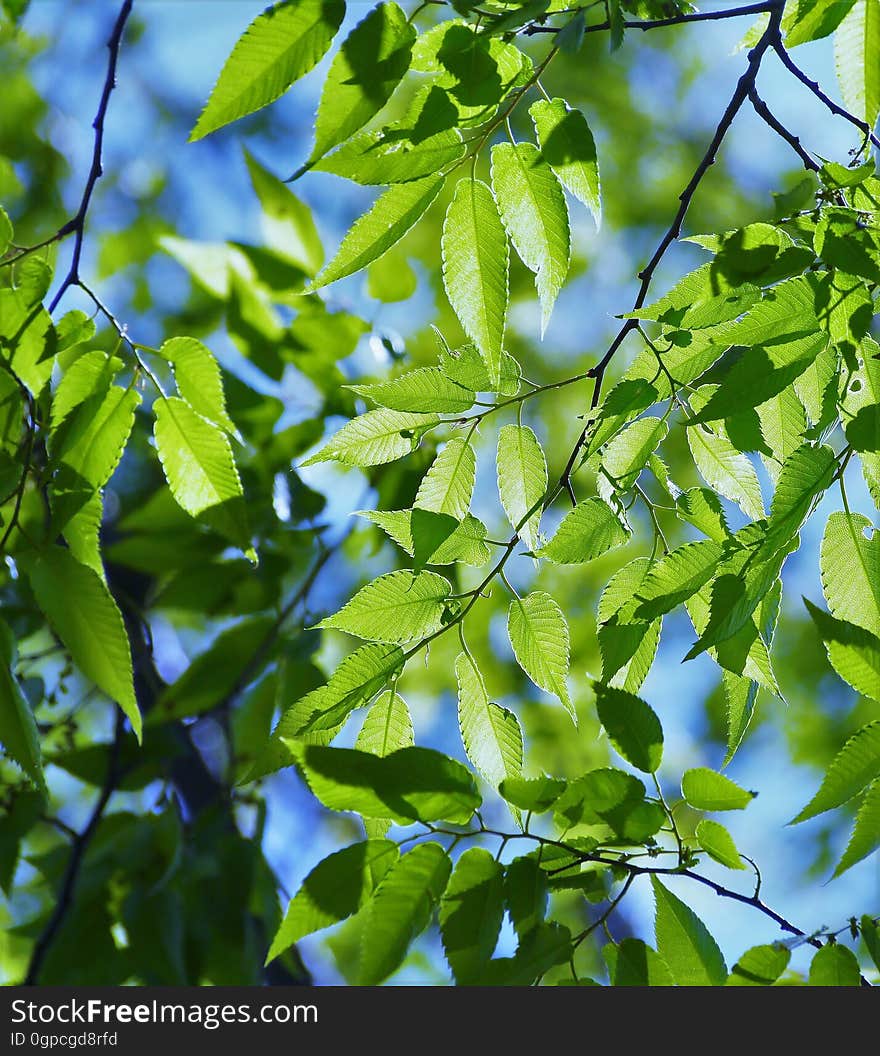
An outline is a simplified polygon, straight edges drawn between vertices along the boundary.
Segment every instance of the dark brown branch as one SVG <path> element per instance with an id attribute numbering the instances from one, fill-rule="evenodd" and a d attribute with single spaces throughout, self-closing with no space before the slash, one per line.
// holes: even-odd
<path id="1" fill-rule="evenodd" d="M 69 856 L 55 906 L 41 934 L 35 943 L 24 980 L 25 985 L 36 985 L 45 960 L 68 912 L 72 908 L 76 885 L 86 852 L 95 834 L 120 778 L 119 757 L 124 729 L 124 715 L 117 708 L 113 743 L 111 744 L 107 774 L 88 821 L 80 833 L 73 839 Z"/>
<path id="2" fill-rule="evenodd" d="M 819 172 L 821 167 L 802 146 L 799 138 L 783 125 L 774 115 L 753 86 L 749 94 L 749 100 L 757 114 L 764 120 L 767 125 L 789 144 L 801 160 L 805 168 L 809 171 Z"/>
<path id="3" fill-rule="evenodd" d="M 787 69 L 800 81 L 834 114 L 846 120 L 860 130 L 865 138 L 865 145 L 869 140 L 875 147 L 880 148 L 880 141 L 867 123 L 854 115 L 831 99 L 822 89 L 817 81 L 811 79 L 794 61 L 782 42 L 781 36 L 777 36 L 773 43 L 774 49 Z"/>
<path id="4" fill-rule="evenodd" d="M 104 127 L 110 97 L 116 84 L 116 72 L 120 47 L 125 26 L 133 6 L 133 0 L 124 0 L 119 12 L 107 45 L 110 53 L 102 92 L 97 112 L 92 124 L 95 133 L 91 165 L 79 207 L 75 215 L 64 225 L 50 242 L 59 240 L 74 233 L 74 246 L 70 266 L 50 305 L 49 312 L 53 312 L 67 289 L 79 283 L 79 268 L 84 238 L 85 221 L 95 187 L 103 172 L 103 153 Z"/>
<path id="5" fill-rule="evenodd" d="M 658 875 L 681 876 L 701 884 L 713 890 L 717 895 L 754 908 L 775 922 L 783 931 L 802 939 L 816 949 L 822 948 L 823 944 L 819 936 L 825 934 L 832 940 L 840 932 L 829 932 L 824 930 L 809 935 L 764 903 L 759 896 L 758 889 L 753 895 L 744 895 L 692 870 L 680 867 L 638 866 L 625 858 L 608 857 L 606 853 L 581 851 L 561 841 L 547 838 L 527 832 L 517 833 L 507 833 L 481 825 L 480 828 L 464 835 L 489 835 L 499 837 L 507 841 L 515 839 L 531 840 L 539 844 L 557 847 L 567 851 L 580 862 L 611 866 L 625 870 L 628 875 L 623 889 L 612 901 L 611 909 L 616 908 L 629 888 L 634 878 L 643 875 Z M 462 834 L 425 824 L 430 833 L 451 835 L 461 838 Z M 861 986 L 871 986 L 867 979 L 861 975 Z M 594 929 L 590 927 L 577 941 Z"/>
<path id="6" fill-rule="evenodd" d="M 132 649 L 133 671 L 136 696 L 142 713 L 147 716 L 155 707 L 159 697 L 166 685 L 156 668 L 149 627 L 142 614 L 156 583 L 151 577 L 108 562 L 106 566 L 109 586 L 122 611 Z M 184 814 L 188 819 L 195 819 L 209 811 L 215 811 L 222 826 L 230 833 L 238 832 L 234 803 L 225 784 L 209 768 L 185 725 L 179 721 L 171 727 L 176 745 L 168 766 L 168 775 Z M 264 969 L 263 978 L 268 985 L 309 985 L 312 977 L 293 946 L 291 952 L 294 966 L 290 969 L 277 959 Z M 256 915 L 248 914 L 248 921 L 263 942 L 263 924 Z M 306 596 L 301 587 L 288 605 L 291 612 L 297 600 L 303 600 Z M 307 578 L 311 587 L 317 574 L 314 568 Z"/>
<path id="7" fill-rule="evenodd" d="M 751 4 L 725 11 L 698 12 L 650 20 L 623 20 L 622 24 L 625 29 L 648 30 L 697 22 L 718 21 L 765 13 L 774 10 L 777 5 L 777 0 L 764 0 L 763 2 Z M 524 35 L 528 36 L 538 34 L 555 34 L 560 32 L 563 27 L 553 27 L 533 25 L 524 30 Z M 585 33 L 600 32 L 611 29 L 610 21 L 584 27 Z"/>
<path id="8" fill-rule="evenodd" d="M 718 151 L 738 112 L 754 87 L 762 59 L 779 35 L 783 6 L 781 0 L 774 0 L 760 8 L 771 12 L 768 25 L 755 47 L 749 52 L 747 68 L 740 78 L 704 155 L 687 185 L 679 196 L 679 208 L 648 263 L 638 274 L 641 284 L 632 308 L 635 312 L 644 305 L 653 276 L 664 255 L 680 234 L 685 217 L 698 187 L 711 166 L 715 163 Z M 629 333 L 637 328 L 638 321 L 630 318 L 625 320 L 603 357 L 589 373 L 595 379 L 591 402 L 591 410 L 598 405 L 603 378 L 609 364 Z M 562 489 L 567 487 L 579 456 L 589 434 L 589 424 L 583 430 L 568 460 L 551 499 Z"/>
<path id="9" fill-rule="evenodd" d="M 688 184 L 679 197 L 680 205 L 673 220 L 646 267 L 638 273 L 642 284 L 632 310 L 643 307 L 654 272 L 668 249 L 680 234 L 683 222 L 695 193 L 710 167 L 715 163 L 718 151 L 738 112 L 754 87 L 758 71 L 764 55 L 778 34 L 782 13 L 782 4 L 778 3 L 773 9 L 768 27 L 754 48 L 749 52 L 747 68 L 738 82 L 732 97 L 720 120 L 707 150 Z"/>

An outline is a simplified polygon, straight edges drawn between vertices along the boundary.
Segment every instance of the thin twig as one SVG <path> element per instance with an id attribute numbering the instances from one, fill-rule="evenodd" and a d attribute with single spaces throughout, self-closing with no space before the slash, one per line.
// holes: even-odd
<path id="1" fill-rule="evenodd" d="M 827 95 L 816 81 L 811 79 L 794 61 L 782 42 L 781 35 L 777 35 L 773 42 L 773 47 L 785 67 L 800 81 L 834 114 L 848 121 L 862 132 L 865 138 L 865 145 L 869 140 L 875 147 L 880 148 L 880 141 L 868 124 L 838 104 Z"/>
<path id="2" fill-rule="evenodd" d="M 762 59 L 778 35 L 783 9 L 782 0 L 775 0 L 759 8 L 770 12 L 770 20 L 766 29 L 753 49 L 749 52 L 747 69 L 740 78 L 706 151 L 687 185 L 679 196 L 679 207 L 672 222 L 660 241 L 652 257 L 638 275 L 641 283 L 631 311 L 636 311 L 644 305 L 653 276 L 666 252 L 678 237 L 691 202 L 702 180 L 715 161 L 722 142 L 755 83 Z M 591 409 L 598 406 L 602 383 L 606 369 L 627 336 L 638 327 L 638 320 L 629 317 L 623 323 L 602 359 L 590 372 L 594 380 Z M 582 431 L 561 475 L 555 494 L 566 487 L 589 433 L 588 424 Z"/>
<path id="3" fill-rule="evenodd" d="M 696 22 L 717 21 L 765 13 L 775 9 L 776 0 L 765 0 L 765 2 L 751 4 L 725 11 L 697 12 L 653 20 L 623 20 L 621 24 L 625 29 L 648 30 Z M 539 34 L 557 34 L 565 27 L 553 27 L 532 25 L 523 31 L 523 35 L 528 36 Z M 601 32 L 611 29 L 611 22 L 606 20 L 602 23 L 586 26 L 584 32 L 588 33 Z"/>
<path id="4" fill-rule="evenodd" d="M 74 217 L 63 226 L 52 241 L 59 240 L 72 233 L 75 237 L 73 253 L 68 271 L 50 305 L 49 312 L 53 312 L 67 289 L 80 283 L 79 268 L 84 238 L 85 221 L 95 187 L 103 172 L 103 146 L 105 121 L 110 97 L 116 84 L 116 69 L 124 29 L 133 5 L 133 0 L 124 0 L 119 12 L 107 45 L 110 53 L 102 92 L 97 112 L 92 124 L 95 133 L 91 165 L 79 207 Z"/>
<path id="5" fill-rule="evenodd" d="M 804 166 L 808 171 L 819 172 L 821 167 L 802 146 L 799 138 L 783 125 L 775 116 L 753 86 L 749 94 L 749 100 L 758 116 L 774 131 L 789 144 L 801 160 Z"/>

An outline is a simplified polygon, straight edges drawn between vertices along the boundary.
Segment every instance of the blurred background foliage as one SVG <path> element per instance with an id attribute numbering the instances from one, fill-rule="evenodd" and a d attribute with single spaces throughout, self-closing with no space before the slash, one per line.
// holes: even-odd
<path id="1" fill-rule="evenodd" d="M 436 360 L 434 326 L 456 343 L 461 334 L 443 293 L 437 252 L 448 190 L 419 225 L 378 265 L 317 295 L 301 295 L 304 284 L 374 193 L 314 171 L 289 188 L 281 183 L 308 155 L 314 106 L 327 60 L 272 107 L 196 145 L 185 141 L 218 68 L 260 3 L 221 0 L 169 3 L 135 3 L 107 122 L 104 167 L 88 217 L 82 272 L 135 341 L 153 347 L 179 333 L 201 338 L 222 362 L 229 411 L 243 439 L 236 451 L 260 560 L 257 568 L 173 505 L 144 425 L 138 428 L 105 494 L 102 533 L 109 582 L 130 627 L 140 699 L 151 701 L 142 750 L 128 733 L 114 751 L 114 709 L 73 671 L 8 560 L 0 587 L 1 615 L 14 637 L 23 686 L 43 732 L 51 801 L 44 805 L 11 763 L 0 760 L 1 979 L 19 981 L 52 912 L 69 858 L 70 832 L 86 825 L 110 767 L 119 772 L 119 787 L 88 848 L 79 883 L 40 973 L 40 983 L 255 983 L 268 979 L 262 961 L 286 898 L 327 851 L 360 836 L 358 821 L 324 812 L 288 769 L 255 788 L 233 786 L 282 705 L 320 683 L 346 649 L 343 635 L 306 629 L 399 558 L 378 528 L 349 515 L 360 508 L 407 508 L 433 452 L 430 442 L 409 459 L 367 471 L 298 466 L 326 434 L 364 407 L 341 385 Z M 585 112 L 597 139 L 605 214 L 599 233 L 584 209 L 575 214 L 573 271 L 542 342 L 531 273 L 512 265 L 509 345 L 534 383 L 552 382 L 595 363 L 632 300 L 636 279 L 703 152 L 743 62 L 733 51 L 749 20 L 631 36 L 612 54 L 602 33 L 554 63 L 545 86 Z M 878 862 L 870 858 L 827 887 L 820 886 L 848 828 L 827 817 L 795 831 L 783 829 L 848 734 L 880 713 L 834 677 L 799 596 L 820 597 L 816 558 L 821 509 L 785 571 L 786 603 L 774 650 L 785 703 L 762 698 L 732 776 L 762 796 L 731 828 L 739 844 L 763 865 L 766 897 L 808 930 L 878 905 Z M 34 1 L 19 24 L 0 22 L 0 195 L 25 246 L 50 236 L 76 209 L 91 154 L 90 124 L 100 91 L 114 3 Z M 625 558 L 614 553 L 585 566 L 542 569 L 541 580 L 569 616 L 578 732 L 511 661 L 503 632 L 506 601 L 499 590 L 475 611 L 468 639 L 488 675 L 491 698 L 514 709 L 524 725 L 530 769 L 566 774 L 605 764 L 609 751 L 595 721 L 589 677 L 601 669 L 594 627 L 597 596 L 617 566 L 650 548 L 650 528 L 634 510 L 637 535 Z M 643 695 L 663 718 L 668 748 L 661 778 L 672 790 L 685 766 L 721 764 L 725 736 L 716 670 L 706 657 L 679 665 L 690 631 L 680 619 L 669 624 Z M 751 112 L 743 112 L 688 214 L 687 233 L 721 231 L 775 215 L 773 196 L 802 182 L 803 174 Z M 398 688 L 412 706 L 418 742 L 459 755 L 453 665 L 458 643 L 439 639 L 425 664 L 407 670 Z M 351 979 L 357 955 L 358 919 L 276 961 L 268 981 Z M 523 417 L 544 443 L 555 476 L 580 431 L 588 393 L 575 385 L 526 404 Z M 852 141 L 809 97 L 768 67 L 761 88 L 819 155 L 840 156 Z M 770 922 L 689 891 L 727 953 L 776 937 Z M 446 982 L 437 936 L 428 932 L 393 982 Z M 489 454 L 480 464 L 474 510 L 497 539 L 505 529 Z M 609 922 L 617 938 L 644 928 L 652 911 L 647 890 Z M 682 488 L 698 483 L 681 434 L 666 443 L 672 476 Z M 698 260 L 699 249 L 682 245 L 669 254 L 656 281 L 659 292 Z M 595 910 L 582 898 L 562 893 L 556 917 L 580 931 Z M 827 77 L 831 66 L 826 40 L 804 49 L 806 68 Z M 99 316 L 91 346 L 114 352 L 118 336 Z M 39 254 L 62 273 L 71 247 L 63 241 Z M 479 433 L 479 451 L 492 452 L 503 413 Z M 43 518 L 37 491 L 25 493 L 23 524 Z M 532 562 L 521 558 L 510 573 L 517 588 L 532 583 Z M 94 314 L 94 306 L 74 288 L 62 307 Z M 595 949 L 583 946 L 583 971 L 601 971 Z M 507 815 L 501 801 L 488 802 L 486 820 Z M 669 523 L 670 544 L 684 539 L 683 528 Z M 537 37 L 524 46 L 539 56 L 547 46 Z M 872 508 L 856 482 L 854 504 Z"/>

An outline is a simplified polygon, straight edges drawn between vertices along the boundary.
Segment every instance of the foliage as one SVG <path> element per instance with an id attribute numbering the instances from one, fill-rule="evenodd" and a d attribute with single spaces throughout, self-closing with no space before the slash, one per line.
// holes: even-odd
<path id="1" fill-rule="evenodd" d="M 12 129 L 0 124 L 0 459 L 2 812 L 0 830 L 10 940 L 0 959 L 6 977 L 42 983 L 308 981 L 301 941 L 341 923 L 330 942 L 340 973 L 359 986 L 385 982 L 435 933 L 455 984 L 864 985 L 879 971 L 876 906 L 853 906 L 851 923 L 807 932 L 762 900 L 760 868 L 715 814 L 748 810 L 757 793 L 722 773 L 760 721 L 778 721 L 792 696 L 792 750 L 826 771 L 792 825 L 835 813 L 826 839 L 852 824 L 846 848 L 819 866 L 836 878 L 880 848 L 880 538 L 880 347 L 870 335 L 880 274 L 880 185 L 872 153 L 880 101 L 880 0 L 773 0 L 722 11 L 666 0 L 379 3 L 355 24 L 341 0 L 281 0 L 257 15 L 235 45 L 191 130 L 188 153 L 273 128 L 274 103 L 330 53 L 307 154 L 286 182 L 245 153 L 262 239 L 208 244 L 183 238 L 159 192 L 121 232 L 103 232 L 92 269 L 93 199 L 105 192 L 105 122 L 126 57 L 133 2 L 124 0 L 112 30 L 87 179 L 73 217 L 60 210 L 60 167 L 29 72 L 28 15 L 9 3 L 0 48 L 13 56 Z M 676 189 L 636 203 L 640 116 L 620 101 L 641 38 L 744 15 L 761 16 L 747 36 L 738 82 L 704 145 L 686 157 Z M 582 276 L 603 268 L 599 225 L 661 229 L 630 304 L 614 294 L 615 328 L 603 352 L 578 342 L 578 360 L 555 355 L 553 325 Z M 778 195 L 775 216 L 751 202 L 708 210 L 699 203 L 731 126 L 749 106 L 807 172 Z M 294 774 L 315 814 L 334 817 L 331 852 L 310 868 L 283 913 L 263 837 L 274 788 Z M 658 648 L 714 672 L 712 768 L 667 750 L 678 718 L 649 682 Z M 757 93 L 758 70 L 775 61 L 856 137 L 847 163 L 818 158 Z M 379 190 L 328 259 L 298 181 L 337 179 Z M 747 907 L 775 932 L 729 964 L 710 929 L 685 899 L 701 887 Z M 436 298 L 406 339 L 381 331 L 352 278 L 364 273 L 369 302 Z M 843 107 L 802 72 L 788 49 L 833 35 Z M 653 889 L 654 936 L 614 935 L 634 885 Z M 794 603 L 787 576 L 816 530 L 824 532 L 809 597 Z M 176 308 L 158 298 L 148 275 L 156 260 L 191 287 Z M 687 225 L 698 266 L 671 282 L 664 259 Z M 609 75 L 582 109 L 576 80 L 587 63 Z M 422 736 L 427 697 L 456 738 Z M 187 643 L 189 665 L 171 672 L 159 638 Z M 124 317 L 108 300 L 131 268 L 137 273 Z M 341 495 L 358 519 L 341 528 L 333 506 Z M 803 969 L 788 963 L 803 945 L 817 950 Z M 87 815 L 68 811 L 85 788 Z M 311 409 L 289 413 L 292 392 Z"/>

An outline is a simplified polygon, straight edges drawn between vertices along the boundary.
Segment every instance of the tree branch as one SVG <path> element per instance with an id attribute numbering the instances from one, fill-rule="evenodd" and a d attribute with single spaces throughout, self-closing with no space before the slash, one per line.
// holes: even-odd
<path id="1" fill-rule="evenodd" d="M 644 305 L 653 276 L 666 252 L 678 237 L 691 202 L 703 178 L 714 163 L 721 145 L 737 114 L 753 89 L 763 57 L 778 37 L 783 10 L 782 0 L 772 0 L 759 8 L 770 11 L 770 22 L 755 47 L 749 52 L 747 68 L 740 78 L 704 155 L 687 185 L 679 196 L 679 208 L 648 263 L 637 275 L 641 282 L 632 310 L 636 311 Z M 595 379 L 591 402 L 591 410 L 598 406 L 602 383 L 606 369 L 628 334 L 637 328 L 638 320 L 626 319 L 603 357 L 589 373 Z M 582 431 L 549 502 L 568 484 L 589 432 L 589 423 Z"/>
<path id="2" fill-rule="evenodd" d="M 718 895 L 754 908 L 772 920 L 784 931 L 800 938 L 818 950 L 824 945 L 818 936 L 823 933 L 833 940 L 839 932 L 822 931 L 811 934 L 805 932 L 768 906 L 760 899 L 758 890 L 752 895 L 744 895 L 692 870 L 680 867 L 639 866 L 623 857 L 610 857 L 600 851 L 582 851 L 562 841 L 543 837 L 529 832 L 506 833 L 480 824 L 480 828 L 464 833 L 443 829 L 427 823 L 422 823 L 430 834 L 451 835 L 455 837 L 489 835 L 501 838 L 506 842 L 517 839 L 531 840 L 541 845 L 553 846 L 567 851 L 579 862 L 611 866 L 625 870 L 628 874 L 622 891 L 612 900 L 608 913 L 599 918 L 598 924 L 622 901 L 634 878 L 643 875 L 658 875 L 681 876 L 706 886 Z M 575 942 L 579 942 L 594 929 L 592 925 Z M 867 986 L 873 985 L 862 975 L 860 985 Z"/>
<path id="3" fill-rule="evenodd" d="M 120 709 L 116 709 L 114 737 L 110 750 L 107 774 L 86 826 L 72 841 L 70 853 L 55 906 L 41 934 L 35 943 L 24 980 L 24 985 L 36 985 L 45 960 L 68 912 L 72 908 L 76 885 L 86 852 L 95 834 L 120 778 L 119 758 L 124 728 L 124 716 Z"/>
<path id="4" fill-rule="evenodd" d="M 821 171 L 821 167 L 802 146 L 799 138 L 777 120 L 753 85 L 749 95 L 749 100 L 757 114 L 764 120 L 767 125 L 789 144 L 801 160 L 805 168 L 809 171 L 817 172 Z"/>
<path id="5" fill-rule="evenodd" d="M 766 13 L 775 9 L 778 0 L 764 0 L 764 2 L 751 4 L 725 11 L 697 12 L 653 20 L 623 20 L 622 24 L 625 29 L 648 30 L 697 22 L 718 21 L 747 16 Z M 565 27 L 553 27 L 533 25 L 524 30 L 524 35 L 529 36 L 539 34 L 557 34 Z M 611 22 L 607 21 L 585 27 L 585 33 L 601 32 L 611 29 Z"/>
<path id="6" fill-rule="evenodd" d="M 63 238 L 70 234 L 75 236 L 73 253 L 68 271 L 50 305 L 49 312 L 53 312 L 68 288 L 79 283 L 79 268 L 84 238 L 85 221 L 95 187 L 103 172 L 103 152 L 104 126 L 110 97 L 116 84 L 116 70 L 123 33 L 133 5 L 133 0 L 124 0 L 119 12 L 107 45 L 110 53 L 102 92 L 97 112 L 92 124 L 95 133 L 91 164 L 79 207 L 76 213 L 45 245 Z"/>
<path id="7" fill-rule="evenodd" d="M 848 121 L 862 132 L 865 138 L 864 143 L 871 142 L 875 147 L 880 148 L 880 141 L 867 123 L 854 115 L 831 99 L 822 89 L 817 81 L 813 80 L 795 63 L 790 54 L 784 46 L 780 34 L 773 42 L 773 47 L 785 67 L 800 81 L 834 114 Z"/>

